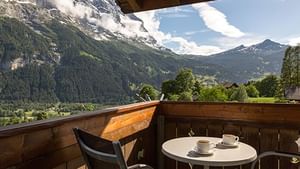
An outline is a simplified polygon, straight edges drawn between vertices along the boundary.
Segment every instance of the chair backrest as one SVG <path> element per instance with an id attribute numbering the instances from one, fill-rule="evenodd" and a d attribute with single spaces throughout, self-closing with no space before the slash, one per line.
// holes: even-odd
<path id="1" fill-rule="evenodd" d="M 83 156 L 86 163 L 89 169 L 127 169 L 127 166 L 122 153 L 121 146 L 119 141 L 114 141 L 112 142 L 102 138 L 96 136 L 86 132 L 77 128 L 73 128 L 75 135 Z"/>

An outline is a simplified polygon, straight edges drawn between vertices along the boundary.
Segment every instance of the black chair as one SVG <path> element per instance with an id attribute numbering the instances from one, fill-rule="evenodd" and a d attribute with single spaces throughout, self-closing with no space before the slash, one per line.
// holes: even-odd
<path id="1" fill-rule="evenodd" d="M 266 152 L 265 152 L 259 155 L 256 160 L 252 163 L 251 168 L 252 169 L 254 169 L 256 165 L 257 162 L 262 158 L 269 156 L 276 156 L 283 157 L 292 158 L 296 160 L 296 162 L 299 158 L 300 160 L 300 154 L 296 153 L 283 152 L 277 151 L 268 151 Z"/>
<path id="2" fill-rule="evenodd" d="M 120 143 L 119 141 L 114 141 L 112 142 L 99 137 L 95 136 L 77 128 L 73 128 L 76 138 L 82 153 L 84 159 L 88 168 L 91 169 L 153 169 L 153 168 L 147 165 L 143 164 L 138 164 L 131 166 L 128 167 L 124 159 Z"/>

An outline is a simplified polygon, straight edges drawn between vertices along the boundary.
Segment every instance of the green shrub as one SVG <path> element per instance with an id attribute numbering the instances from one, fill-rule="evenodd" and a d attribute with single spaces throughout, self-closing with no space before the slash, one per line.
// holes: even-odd
<path id="1" fill-rule="evenodd" d="M 173 94 L 174 95 L 170 95 L 168 99 L 171 101 L 178 101 L 179 97 L 179 95 Z"/>
<path id="2" fill-rule="evenodd" d="M 215 102 L 222 102 L 227 100 L 228 98 L 226 94 L 224 89 L 222 87 L 216 86 L 218 87 L 208 88 L 203 88 L 200 93 L 198 99 L 198 101 L 202 101 Z"/>
<path id="3" fill-rule="evenodd" d="M 184 92 L 180 94 L 178 100 L 181 101 L 193 101 L 193 97 L 192 93 L 188 92 Z"/>
<path id="4" fill-rule="evenodd" d="M 156 100 L 158 96 L 158 92 L 153 86 L 148 84 L 144 84 L 141 90 L 140 91 L 139 95 L 145 99 L 147 100 L 146 94 L 147 95 L 149 96 L 151 100 Z"/>
<path id="5" fill-rule="evenodd" d="M 253 84 L 251 84 L 246 87 L 247 95 L 250 97 L 259 97 L 259 92 Z"/>
<path id="6" fill-rule="evenodd" d="M 247 92 L 244 86 L 242 85 L 236 89 L 233 93 L 230 98 L 230 100 L 235 101 L 242 102 L 246 102 L 246 101 L 248 98 Z"/>

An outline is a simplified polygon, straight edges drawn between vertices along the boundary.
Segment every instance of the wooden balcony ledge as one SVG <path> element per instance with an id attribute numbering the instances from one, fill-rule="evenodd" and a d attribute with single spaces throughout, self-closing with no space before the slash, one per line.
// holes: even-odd
<path id="1" fill-rule="evenodd" d="M 0 169 L 12 168 L 45 169 L 67 169 L 84 168 L 84 164 L 77 144 L 72 131 L 72 127 L 79 127 L 99 136 L 112 140 L 120 140 L 123 146 L 123 151 L 128 164 L 141 163 L 145 163 L 150 165 L 157 169 L 188 169 L 189 165 L 169 159 L 161 154 L 161 144 L 166 140 L 191 134 L 199 136 L 209 136 L 220 137 L 224 133 L 231 133 L 240 136 L 240 140 L 252 146 L 260 153 L 271 150 L 277 150 L 293 152 L 297 152 L 298 148 L 295 142 L 298 138 L 300 126 L 300 104 L 265 104 L 243 103 L 215 103 L 193 102 L 165 102 L 153 101 L 134 104 L 88 113 L 61 118 L 34 122 L 25 124 L 14 125 L 0 128 Z M 298 168 L 298 164 L 291 164 L 290 159 L 270 157 L 260 161 L 260 167 L 263 169 L 281 169 Z M 226 167 L 226 168 L 250 168 L 249 164 L 244 166 Z M 196 168 L 201 168 L 201 166 L 196 166 Z"/>

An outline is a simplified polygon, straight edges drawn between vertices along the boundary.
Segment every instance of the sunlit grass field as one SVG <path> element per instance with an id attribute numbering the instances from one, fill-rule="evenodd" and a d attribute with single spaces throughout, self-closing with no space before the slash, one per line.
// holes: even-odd
<path id="1" fill-rule="evenodd" d="M 275 103 L 276 99 L 273 97 L 265 97 L 251 98 L 249 96 L 248 101 L 248 102 L 253 103 Z"/>

